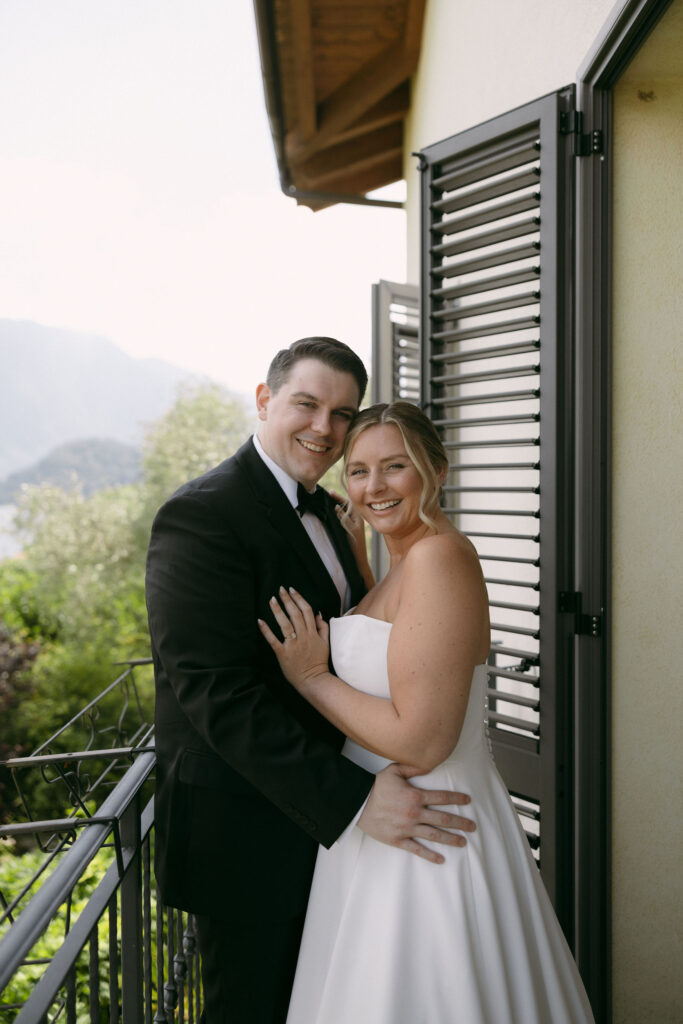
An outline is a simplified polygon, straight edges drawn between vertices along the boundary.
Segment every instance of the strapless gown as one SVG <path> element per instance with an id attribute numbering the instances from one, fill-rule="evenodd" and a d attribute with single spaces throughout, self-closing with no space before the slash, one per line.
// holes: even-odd
<path id="1" fill-rule="evenodd" d="M 586 994 L 508 793 L 491 757 L 485 727 L 486 665 L 475 669 L 465 720 L 458 744 L 448 759 L 431 772 L 413 780 L 416 786 L 466 792 L 473 798 L 469 812 L 478 826 L 463 849 L 439 846 L 447 861 L 437 866 L 402 850 L 379 843 L 354 826 L 329 850 L 319 850 L 293 990 L 286 1024 L 583 1024 L 594 1021 Z M 350 685 L 379 697 L 390 697 L 386 657 L 391 624 L 358 613 L 331 621 L 331 651 L 336 673 Z M 390 762 L 347 740 L 344 755 L 376 774 Z"/>

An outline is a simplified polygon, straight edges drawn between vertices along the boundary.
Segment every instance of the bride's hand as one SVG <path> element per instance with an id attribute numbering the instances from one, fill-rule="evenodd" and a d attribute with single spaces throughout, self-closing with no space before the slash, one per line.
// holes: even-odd
<path id="1" fill-rule="evenodd" d="M 279 587 L 279 602 L 274 596 L 270 601 L 271 610 L 282 632 L 283 640 L 279 640 L 263 620 L 257 620 L 260 631 L 275 653 L 284 675 L 300 692 L 306 684 L 318 676 L 328 672 L 329 646 L 329 627 L 320 614 L 314 615 L 311 605 L 292 588 Z"/>

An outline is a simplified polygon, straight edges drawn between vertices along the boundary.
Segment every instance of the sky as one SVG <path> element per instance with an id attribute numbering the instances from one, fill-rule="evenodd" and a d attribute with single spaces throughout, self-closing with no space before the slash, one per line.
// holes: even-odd
<path id="1" fill-rule="evenodd" d="M 104 335 L 132 356 L 161 358 L 213 378 L 235 390 L 251 394 L 276 350 L 305 335 L 326 334 L 345 340 L 370 365 L 371 285 L 380 279 L 405 281 L 405 214 L 399 210 L 342 205 L 314 214 L 280 193 L 276 162 L 265 109 L 252 0 L 1 0 L 0 5 L 0 138 L 0 316 Z M 390 198 L 402 198 L 401 185 L 391 187 Z"/>

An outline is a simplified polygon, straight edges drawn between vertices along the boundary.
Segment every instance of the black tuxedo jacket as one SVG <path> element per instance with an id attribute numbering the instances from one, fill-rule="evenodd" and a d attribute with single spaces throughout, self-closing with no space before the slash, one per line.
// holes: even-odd
<path id="1" fill-rule="evenodd" d="M 158 512 L 153 527 L 147 562 L 147 603 L 156 682 L 155 739 L 157 753 L 155 867 L 164 902 L 199 914 L 229 918 L 237 926 L 241 918 L 286 918 L 304 911 L 318 843 L 330 846 L 350 822 L 370 790 L 374 777 L 340 755 L 342 736 L 294 691 L 283 677 L 273 653 L 257 628 L 256 617 L 264 618 L 279 635 L 267 603 L 281 585 L 295 587 L 326 619 L 339 614 L 339 595 L 298 515 L 249 440 L 236 454 L 211 471 L 181 488 Z M 343 528 L 331 517 L 355 604 L 365 590 Z"/>

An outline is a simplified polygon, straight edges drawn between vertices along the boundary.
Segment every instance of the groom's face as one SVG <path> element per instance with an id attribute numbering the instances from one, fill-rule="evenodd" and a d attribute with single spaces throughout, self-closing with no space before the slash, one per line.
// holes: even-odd
<path id="1" fill-rule="evenodd" d="M 266 453 L 292 478 L 302 483 L 310 490 L 330 467 L 339 459 L 348 428 L 358 409 L 359 389 L 355 378 L 349 373 L 337 371 L 316 359 L 308 358 L 295 363 L 287 379 L 275 393 L 265 383 L 257 387 L 257 409 L 260 422 L 258 432 L 259 439 Z"/>

